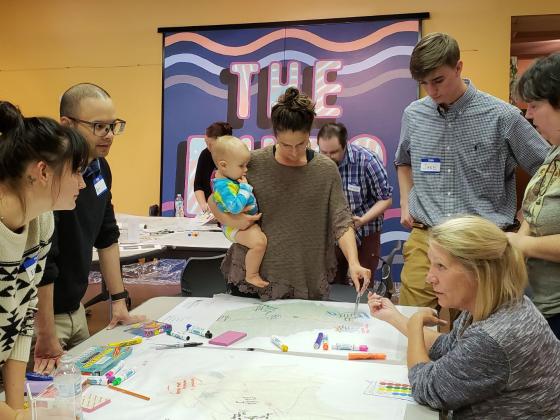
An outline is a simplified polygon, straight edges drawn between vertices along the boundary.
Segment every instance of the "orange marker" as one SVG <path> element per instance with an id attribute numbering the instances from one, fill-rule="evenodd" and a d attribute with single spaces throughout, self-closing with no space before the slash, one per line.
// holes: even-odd
<path id="1" fill-rule="evenodd" d="M 323 338 L 323 345 L 322 343 L 323 350 L 328 350 L 329 348 L 328 340 L 328 336 L 325 334 Z"/>
<path id="2" fill-rule="evenodd" d="M 382 353 L 348 353 L 348 360 L 385 360 L 386 358 L 386 354 Z"/>

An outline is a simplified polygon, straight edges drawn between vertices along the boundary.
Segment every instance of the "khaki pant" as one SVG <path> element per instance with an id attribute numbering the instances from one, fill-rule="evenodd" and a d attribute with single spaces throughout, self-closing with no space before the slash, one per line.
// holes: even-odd
<path id="1" fill-rule="evenodd" d="M 437 308 L 438 302 L 431 285 L 425 281 L 429 270 L 430 264 L 427 254 L 429 231 L 416 228 L 413 228 L 412 232 L 403 247 L 404 266 L 401 275 L 401 282 L 399 304 L 407 306 L 415 306 Z"/>
<path id="2" fill-rule="evenodd" d="M 76 346 L 90 337 L 85 311 L 84 305 L 80 303 L 80 307 L 76 311 L 69 313 L 56 314 L 54 318 L 55 321 L 56 333 L 62 346 L 65 350 Z"/>
<path id="3" fill-rule="evenodd" d="M 54 318 L 56 334 L 64 350 L 68 350 L 84 341 L 90 337 L 84 306 L 80 303 L 80 307 L 76 311 L 69 313 L 55 314 Z M 33 371 L 34 365 L 34 354 L 37 334 L 35 333 L 32 339 L 31 348 L 27 369 L 29 371 Z"/>

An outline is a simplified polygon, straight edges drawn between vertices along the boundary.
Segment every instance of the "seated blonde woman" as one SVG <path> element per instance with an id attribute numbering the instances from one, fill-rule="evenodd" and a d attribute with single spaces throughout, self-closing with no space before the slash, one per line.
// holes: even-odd
<path id="1" fill-rule="evenodd" d="M 418 312 L 409 319 L 402 315 L 389 300 L 373 294 L 369 294 L 369 304 L 372 315 L 391 324 L 408 337 L 407 361 L 414 398 L 420 403 L 439 409 L 452 410 L 453 419 L 489 418 L 496 419 L 545 419 L 560 418 L 560 343 L 553 334 L 545 319 L 523 292 L 527 282 L 527 274 L 522 254 L 508 242 L 506 234 L 490 222 L 476 216 L 468 216 L 449 220 L 431 230 L 428 255 L 431 263 L 426 281 L 432 285 L 441 307 L 463 310 L 449 334 L 440 334 L 425 327 L 444 323 L 429 309 Z"/>

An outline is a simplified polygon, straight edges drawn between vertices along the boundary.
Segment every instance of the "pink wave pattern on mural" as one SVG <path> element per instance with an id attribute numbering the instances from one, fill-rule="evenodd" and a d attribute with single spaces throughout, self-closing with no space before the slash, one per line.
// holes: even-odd
<path id="1" fill-rule="evenodd" d="M 165 47 L 169 46 L 179 42 L 193 42 L 213 52 L 225 55 L 236 56 L 240 56 L 252 53 L 269 44 L 275 41 L 287 38 L 294 38 L 303 40 L 323 49 L 335 52 L 346 52 L 359 50 L 374 44 L 386 37 L 396 33 L 405 31 L 418 32 L 418 21 L 404 21 L 392 24 L 382 28 L 360 39 L 347 42 L 338 42 L 327 40 L 317 35 L 305 30 L 291 28 L 278 30 L 270 33 L 252 42 L 242 46 L 229 46 L 221 44 L 199 34 L 188 32 L 179 33 L 165 37 Z"/>

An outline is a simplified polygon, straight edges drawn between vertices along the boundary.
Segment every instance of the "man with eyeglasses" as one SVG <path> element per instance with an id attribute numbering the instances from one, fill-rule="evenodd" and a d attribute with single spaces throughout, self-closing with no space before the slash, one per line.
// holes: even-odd
<path id="1" fill-rule="evenodd" d="M 89 165 L 83 175 L 86 186 L 80 193 L 73 211 L 55 212 L 55 230 L 42 281 L 39 287 L 39 303 L 36 317 L 35 372 L 50 373 L 65 349 L 73 347 L 90 337 L 84 307 L 81 303 L 87 289 L 89 271 L 92 260 L 92 247 L 97 248 L 102 275 L 111 296 L 112 317 L 108 329 L 120 323 L 128 324 L 140 321 L 145 317 L 129 315 L 126 304 L 127 293 L 124 288 L 121 274 L 118 242 L 119 234 L 111 198 L 112 173 L 106 160 L 115 135 L 123 133 L 126 122 L 116 117 L 116 111 L 110 95 L 101 87 L 88 83 L 81 83 L 70 88 L 63 94 L 60 105 L 60 116 L 61 124 L 74 127 L 84 136 L 89 146 Z"/>

